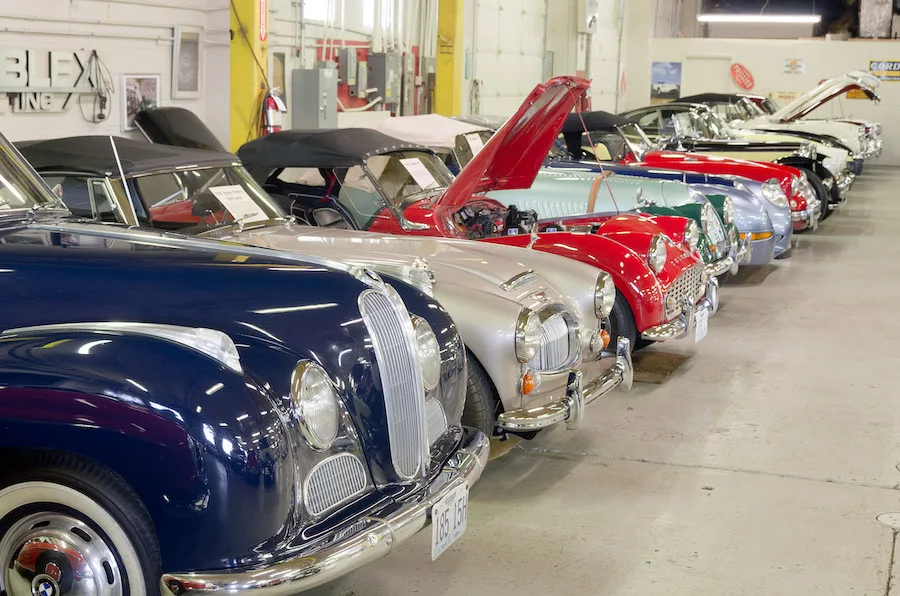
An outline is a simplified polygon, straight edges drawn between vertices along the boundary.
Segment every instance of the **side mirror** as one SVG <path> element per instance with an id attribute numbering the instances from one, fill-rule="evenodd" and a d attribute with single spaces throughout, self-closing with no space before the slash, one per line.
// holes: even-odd
<path id="1" fill-rule="evenodd" d="M 636 193 L 635 201 L 637 205 L 647 207 L 655 205 L 656 201 L 652 199 L 644 197 L 644 193 L 642 188 L 639 188 Z"/>

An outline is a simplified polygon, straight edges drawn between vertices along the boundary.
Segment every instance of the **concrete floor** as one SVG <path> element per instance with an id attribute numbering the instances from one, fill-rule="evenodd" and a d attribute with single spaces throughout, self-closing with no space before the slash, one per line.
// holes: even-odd
<path id="1" fill-rule="evenodd" d="M 896 315 L 900 293 L 897 276 L 900 271 L 900 169 L 868 168 L 852 190 L 850 202 L 823 224 L 816 235 L 797 235 L 793 259 L 777 262 L 764 282 L 725 285 L 720 312 L 711 320 L 709 336 L 696 347 L 685 340 L 666 345 L 664 350 L 693 354 L 665 385 L 636 385 L 631 393 L 618 393 L 591 407 L 580 431 L 553 430 L 515 446 L 505 457 L 492 462 L 470 496 L 468 529 L 455 545 L 435 562 L 430 561 L 430 530 L 420 533 L 388 557 L 315 592 L 321 595 L 472 594 L 708 595 L 900 595 L 900 577 L 889 578 L 896 534 L 874 520 L 879 513 L 900 510 L 900 409 L 896 392 L 900 381 L 900 319 Z"/>

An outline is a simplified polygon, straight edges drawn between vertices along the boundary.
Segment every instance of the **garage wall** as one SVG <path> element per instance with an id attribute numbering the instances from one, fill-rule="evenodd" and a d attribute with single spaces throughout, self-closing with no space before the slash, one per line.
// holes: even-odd
<path id="1" fill-rule="evenodd" d="M 28 113 L 11 113 L 5 102 L 6 95 L 0 95 L 0 130 L 13 140 L 84 134 L 121 134 L 122 111 L 121 74 L 158 74 L 161 78 L 160 105 L 181 105 L 194 111 L 209 124 L 220 139 L 227 140 L 229 116 L 228 80 L 229 76 L 228 28 L 229 24 L 228 0 L 43 0 L 36 2 L 3 2 L 3 13 L 0 17 L 0 48 L 35 50 L 41 59 L 37 66 L 41 76 L 46 76 L 49 66 L 45 51 L 96 50 L 111 76 L 114 93 L 110 98 L 105 120 L 97 124 L 87 122 L 82 116 L 76 101 L 63 113 L 32 112 Z M 203 28 L 201 75 L 203 98 L 173 100 L 171 96 L 173 29 L 175 23 Z M 91 101 L 85 97 L 84 110 L 89 117 Z"/>
<path id="2" fill-rule="evenodd" d="M 648 60 L 644 64 L 644 73 L 649 73 L 649 63 L 653 61 L 682 61 L 685 65 L 684 80 L 691 81 L 704 80 L 704 73 L 689 73 L 691 56 L 719 57 L 742 64 L 749 69 L 755 80 L 753 92 L 765 95 L 781 92 L 803 93 L 818 84 L 822 79 L 853 70 L 867 70 L 869 60 L 900 60 L 900 43 L 887 41 L 832 42 L 821 40 L 736 40 L 714 39 L 653 39 L 650 45 Z M 841 98 L 833 100 L 811 115 L 818 118 L 848 116 L 881 122 L 884 128 L 885 154 L 880 163 L 895 165 L 900 164 L 900 83 L 883 82 L 879 92 L 883 100 L 879 105 L 867 100 Z M 628 107 L 639 107 L 649 103 L 649 74 L 633 81 L 628 100 Z M 705 88 L 684 89 L 685 93 L 708 91 L 737 92 L 738 88 L 729 80 L 718 82 L 707 76 Z M 803 74 L 785 74 L 783 62 L 787 59 L 801 59 L 806 67 Z M 637 65 L 632 65 L 632 72 L 636 72 Z"/>

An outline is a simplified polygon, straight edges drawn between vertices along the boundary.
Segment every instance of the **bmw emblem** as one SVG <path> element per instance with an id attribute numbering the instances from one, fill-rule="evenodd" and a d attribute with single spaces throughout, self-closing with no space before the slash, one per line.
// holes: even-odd
<path id="1" fill-rule="evenodd" d="M 59 587 L 56 581 L 48 575 L 44 574 L 38 574 L 32 581 L 32 592 L 33 596 L 60 596 L 60 592 Z"/>

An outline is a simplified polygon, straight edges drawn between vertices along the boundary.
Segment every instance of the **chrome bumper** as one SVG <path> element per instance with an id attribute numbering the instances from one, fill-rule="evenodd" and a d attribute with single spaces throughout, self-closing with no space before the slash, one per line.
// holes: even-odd
<path id="1" fill-rule="evenodd" d="M 686 297 L 681 315 L 674 320 L 664 324 L 650 328 L 641 333 L 641 338 L 650 341 L 663 341 L 677 339 L 685 337 L 694 325 L 696 312 L 700 309 L 706 309 L 712 317 L 718 310 L 718 280 L 714 277 L 710 277 L 707 283 L 706 293 L 703 299 L 695 305 Z"/>
<path id="2" fill-rule="evenodd" d="M 736 262 L 731 254 L 711 263 L 705 265 L 704 269 L 707 275 L 711 277 L 717 277 L 726 273 L 731 270 L 735 266 Z"/>
<path id="3" fill-rule="evenodd" d="M 163 574 L 160 586 L 162 596 L 222 594 L 250 594 L 264 596 L 287 596 L 322 585 L 390 553 L 394 547 L 410 538 L 428 524 L 432 507 L 442 498 L 466 481 L 470 486 L 478 480 L 487 463 L 490 450 L 489 440 L 482 432 L 472 429 L 465 429 L 462 443 L 423 495 L 417 495 L 418 500 L 403 503 L 400 508 L 386 517 L 370 517 L 362 519 L 369 525 L 359 533 L 314 552 L 266 566 L 236 571 L 221 571 Z"/>
<path id="4" fill-rule="evenodd" d="M 586 407 L 618 386 L 626 391 L 630 390 L 633 380 L 633 372 L 630 341 L 626 338 L 621 337 L 617 340 L 615 363 L 601 375 L 587 384 L 583 384 L 583 375 L 581 371 L 573 370 L 569 372 L 565 397 L 558 402 L 536 407 L 504 412 L 498 416 L 498 426 L 506 431 L 515 432 L 536 431 L 563 422 L 569 430 L 575 430 L 580 424 Z"/>

